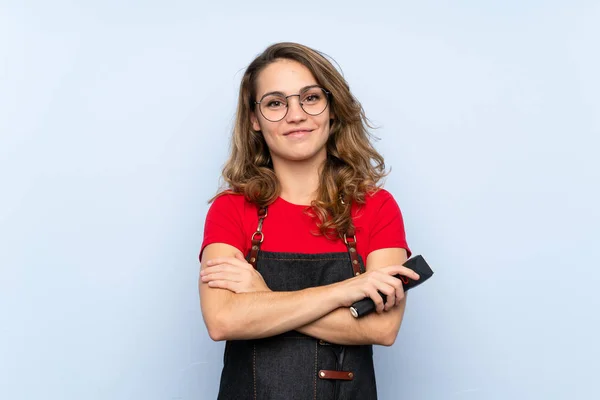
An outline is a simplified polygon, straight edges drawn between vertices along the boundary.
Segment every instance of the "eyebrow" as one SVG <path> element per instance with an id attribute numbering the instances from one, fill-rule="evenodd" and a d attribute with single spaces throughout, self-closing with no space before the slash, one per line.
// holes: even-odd
<path id="1" fill-rule="evenodd" d="M 262 95 L 260 98 L 261 99 L 268 95 L 280 95 L 284 97 L 286 97 L 286 94 L 280 91 L 270 91 L 272 92 L 268 92 Z M 319 87 L 321 86 L 317 84 L 313 84 L 311 85 L 305 86 L 300 89 L 298 93 L 301 93 L 308 89 L 315 87 Z"/>

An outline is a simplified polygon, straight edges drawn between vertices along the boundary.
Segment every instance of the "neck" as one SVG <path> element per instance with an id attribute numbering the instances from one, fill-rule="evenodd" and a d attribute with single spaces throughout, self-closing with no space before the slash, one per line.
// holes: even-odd
<path id="1" fill-rule="evenodd" d="M 319 186 L 320 173 L 324 160 L 287 161 L 273 159 L 273 167 L 281 187 L 280 197 L 289 202 L 294 204 L 305 205 L 310 205 L 311 201 L 315 200 Z"/>

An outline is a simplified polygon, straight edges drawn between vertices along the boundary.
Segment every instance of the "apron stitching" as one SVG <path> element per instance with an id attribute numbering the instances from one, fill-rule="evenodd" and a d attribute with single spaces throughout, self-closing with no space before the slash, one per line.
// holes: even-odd
<path id="1" fill-rule="evenodd" d="M 317 369 L 318 351 L 318 347 L 317 343 L 318 343 L 315 339 L 315 361 L 314 380 L 314 400 L 316 400 L 317 396 L 317 387 L 316 389 L 317 383 Z"/>

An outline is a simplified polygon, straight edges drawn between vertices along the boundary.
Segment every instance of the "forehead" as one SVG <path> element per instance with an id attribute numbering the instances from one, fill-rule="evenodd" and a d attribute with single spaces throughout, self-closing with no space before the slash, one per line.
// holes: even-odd
<path id="1" fill-rule="evenodd" d="M 261 71 L 257 78 L 257 97 L 259 98 L 266 93 L 276 91 L 282 92 L 287 95 L 297 93 L 301 88 L 317 84 L 316 80 L 308 68 L 298 62 L 291 60 L 281 59 L 270 64 Z"/>

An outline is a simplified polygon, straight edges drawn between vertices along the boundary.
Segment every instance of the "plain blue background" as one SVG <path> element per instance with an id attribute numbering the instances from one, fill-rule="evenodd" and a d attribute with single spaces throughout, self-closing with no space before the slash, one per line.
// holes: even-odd
<path id="1" fill-rule="evenodd" d="M 375 352 L 380 399 L 440 400 L 519 399 L 600 399 L 599 302 L 600 178 L 600 74 L 600 4 L 596 1 L 457 1 L 427 0 L 418 2 L 280 1 L 54 1 L 0 1 L 0 398 L 15 400 L 143 400 L 215 399 L 222 360 L 222 345 L 210 341 L 202 321 L 197 292 L 198 254 L 208 199 L 215 193 L 226 154 L 241 73 L 254 56 L 272 42 L 294 40 L 326 52 L 336 60 L 377 129 L 378 145 L 392 171 L 385 185 L 396 197 L 404 214 L 409 243 L 416 254 L 424 254 L 437 273 L 431 281 L 412 292 L 399 338 L 392 348 L 377 347 Z"/>

